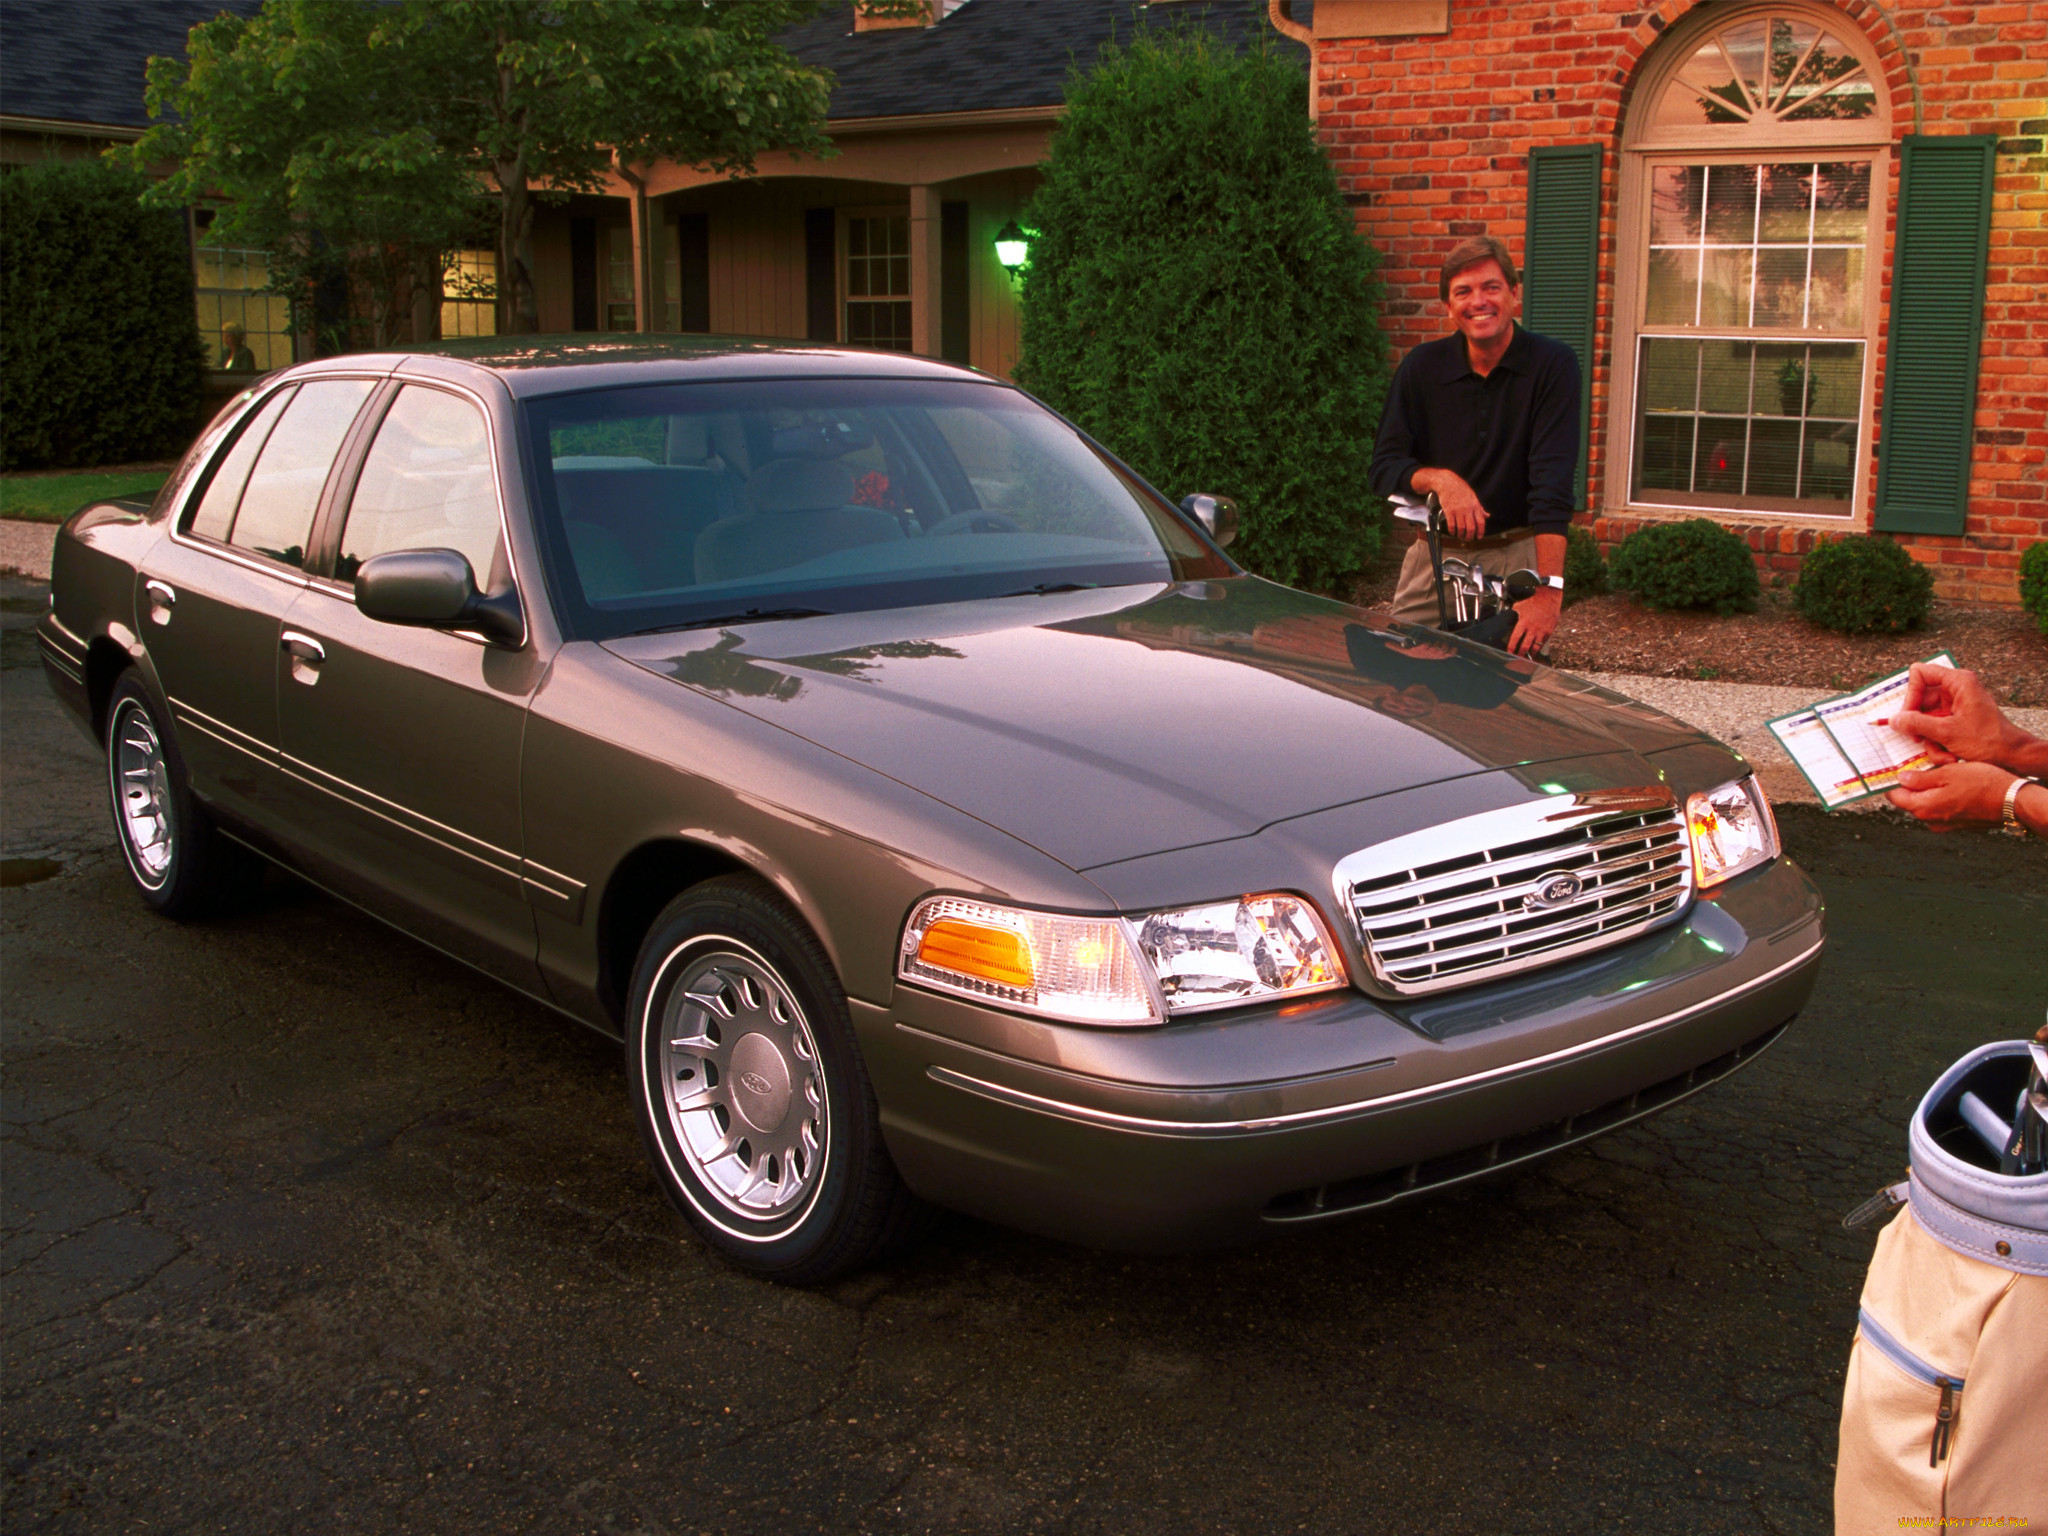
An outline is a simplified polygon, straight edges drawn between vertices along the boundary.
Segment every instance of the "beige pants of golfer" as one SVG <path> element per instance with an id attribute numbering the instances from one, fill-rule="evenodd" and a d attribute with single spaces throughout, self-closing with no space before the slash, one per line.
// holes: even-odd
<path id="1" fill-rule="evenodd" d="M 1536 570 L 1536 533 L 1530 529 L 1519 529 L 1506 534 L 1467 541 L 1446 536 L 1441 542 L 1444 556 L 1459 558 L 1497 577 L 1518 569 Z M 1393 620 L 1435 627 L 1440 622 L 1436 592 L 1426 536 L 1417 538 L 1407 549 L 1394 596 L 1392 615 Z"/>

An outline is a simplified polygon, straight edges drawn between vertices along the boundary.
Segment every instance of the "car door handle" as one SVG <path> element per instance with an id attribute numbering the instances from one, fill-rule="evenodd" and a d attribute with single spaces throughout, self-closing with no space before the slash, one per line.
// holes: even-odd
<path id="1" fill-rule="evenodd" d="M 144 587 L 151 620 L 160 625 L 167 624 L 177 599 L 176 591 L 163 582 L 152 579 L 145 582 Z"/>
<path id="2" fill-rule="evenodd" d="M 281 647 L 297 661 L 309 665 L 318 665 L 325 660 L 324 647 L 314 638 L 299 632 L 286 630 L 281 634 Z"/>

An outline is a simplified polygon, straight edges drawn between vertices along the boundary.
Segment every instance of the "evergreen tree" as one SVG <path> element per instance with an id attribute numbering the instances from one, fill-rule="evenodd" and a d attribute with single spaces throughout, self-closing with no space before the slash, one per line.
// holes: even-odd
<path id="1" fill-rule="evenodd" d="M 147 182 L 140 174 L 97 162 L 47 159 L 0 174 L 0 302 L 7 319 L 0 331 L 0 468 L 80 467 L 151 459 L 181 452 L 197 423 L 206 360 L 197 324 L 190 256 L 183 220 L 175 211 L 144 208 L 139 200 Z"/>
<path id="2" fill-rule="evenodd" d="M 1235 553 L 1247 566 L 1280 581 L 1342 591 L 1378 549 L 1385 511 L 1366 483 L 1387 377 L 1376 254 L 1358 234 L 1307 116 L 1305 76 L 1270 43 L 1234 53 L 1197 30 L 1106 48 L 1092 71 L 1076 72 L 1040 187 L 1024 217 L 1037 230 L 1023 282 L 1023 348 L 1018 378 L 1174 497 L 1205 490 L 1238 497 L 1246 519 Z"/>

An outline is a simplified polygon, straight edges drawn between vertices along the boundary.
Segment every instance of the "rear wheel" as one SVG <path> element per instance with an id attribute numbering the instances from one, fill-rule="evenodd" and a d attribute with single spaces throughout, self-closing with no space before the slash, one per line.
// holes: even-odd
<path id="1" fill-rule="evenodd" d="M 922 1208 L 903 1186 L 883 1145 L 875 1099 L 855 1043 L 843 991 L 817 938 L 771 889 L 752 877 L 721 877 L 687 890 L 664 909 L 647 935 L 636 966 L 628 1015 L 629 1081 L 635 1115 L 666 1194 L 706 1242 L 738 1266 L 764 1277 L 800 1285 L 824 1281 L 873 1260 L 913 1233 Z"/>
<path id="2" fill-rule="evenodd" d="M 134 886 L 147 904 L 166 916 L 184 920 L 216 909 L 228 895 L 246 885 L 255 858 L 223 839 L 192 795 L 175 741 L 146 689 L 132 672 L 118 679 L 109 700 L 106 739 L 109 791 L 116 832 Z"/>

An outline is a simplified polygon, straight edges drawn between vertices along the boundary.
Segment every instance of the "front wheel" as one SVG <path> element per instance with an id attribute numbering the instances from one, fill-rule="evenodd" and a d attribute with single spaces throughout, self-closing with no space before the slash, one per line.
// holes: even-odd
<path id="1" fill-rule="evenodd" d="M 920 1205 L 902 1184 L 884 1148 L 873 1092 L 854 1040 L 844 994 L 818 939 L 768 886 L 750 877 L 720 877 L 688 890 L 663 909 L 643 944 L 635 970 L 628 1015 L 629 1081 L 633 1108 L 663 1190 L 705 1241 L 738 1266 L 763 1277 L 800 1285 L 821 1282 L 871 1261 L 906 1238 L 917 1226 Z"/>

